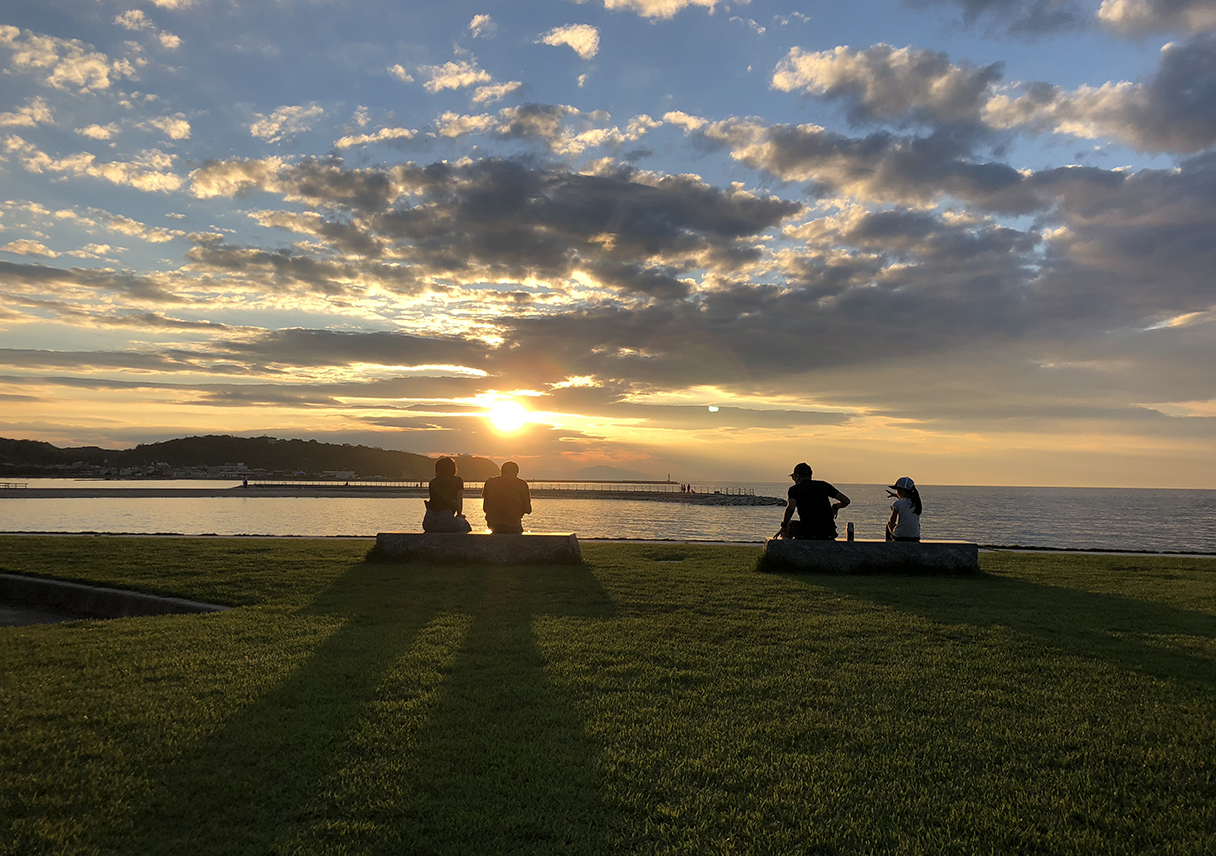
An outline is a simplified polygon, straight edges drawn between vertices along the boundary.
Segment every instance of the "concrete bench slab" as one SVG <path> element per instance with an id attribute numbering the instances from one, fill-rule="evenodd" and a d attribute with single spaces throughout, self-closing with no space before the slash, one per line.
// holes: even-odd
<path id="1" fill-rule="evenodd" d="M 765 569 L 837 574 L 914 574 L 963 575 L 979 573 L 978 545 L 970 542 L 941 541 L 903 542 L 869 541 L 823 541 L 766 539 L 762 565 Z"/>
<path id="2" fill-rule="evenodd" d="M 229 606 L 193 601 L 186 599 L 90 585 L 61 580 L 11 574 L 0 574 L 0 602 L 61 615 L 65 617 L 112 618 L 155 615 L 207 613 L 228 610 Z"/>
<path id="3" fill-rule="evenodd" d="M 577 538 L 573 533 L 526 533 L 521 535 L 483 534 L 385 532 L 377 535 L 373 557 L 387 560 L 433 564 L 490 564 L 494 565 L 551 564 L 564 565 L 581 563 L 581 552 Z"/>

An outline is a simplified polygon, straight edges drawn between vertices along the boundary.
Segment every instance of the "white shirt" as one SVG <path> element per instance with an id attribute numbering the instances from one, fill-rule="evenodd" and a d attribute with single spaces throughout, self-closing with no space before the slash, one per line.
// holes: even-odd
<path id="1" fill-rule="evenodd" d="M 912 499 L 905 497 L 896 500 L 891 506 L 892 510 L 897 516 L 895 525 L 892 529 L 892 536 L 899 538 L 920 538 L 920 515 L 915 513 Z"/>

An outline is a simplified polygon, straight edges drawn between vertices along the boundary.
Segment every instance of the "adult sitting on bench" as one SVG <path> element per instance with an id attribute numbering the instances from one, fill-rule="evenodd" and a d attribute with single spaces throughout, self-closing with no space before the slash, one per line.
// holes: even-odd
<path id="1" fill-rule="evenodd" d="M 486 480 L 483 487 L 483 508 L 488 526 L 493 534 L 522 534 L 522 515 L 532 513 L 529 488 L 526 482 L 518 478 L 519 465 L 512 461 L 506 461 L 501 468 L 501 475 Z"/>
<path id="2" fill-rule="evenodd" d="M 781 528 L 775 537 L 783 539 L 835 540 L 838 535 L 834 520 L 839 510 L 851 503 L 849 498 L 827 482 L 812 479 L 812 468 L 804 462 L 796 465 L 790 476 L 795 482 L 788 490 L 788 501 Z M 791 521 L 796 509 L 799 519 Z"/>
<path id="3" fill-rule="evenodd" d="M 472 527 L 463 514 L 463 479 L 457 475 L 457 467 L 455 461 L 450 457 L 445 456 L 438 459 L 435 464 L 436 477 L 429 482 L 429 499 L 425 501 L 426 511 L 423 522 L 423 532 L 469 533 Z"/>

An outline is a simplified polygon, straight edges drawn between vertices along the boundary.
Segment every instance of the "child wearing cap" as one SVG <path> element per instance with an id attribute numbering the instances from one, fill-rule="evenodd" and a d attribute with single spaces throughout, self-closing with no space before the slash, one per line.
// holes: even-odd
<path id="1" fill-rule="evenodd" d="M 888 497 L 898 497 L 891 506 L 892 512 L 886 528 L 886 541 L 920 542 L 920 517 L 923 507 L 919 493 L 912 479 L 908 477 L 900 477 L 888 490 Z"/>

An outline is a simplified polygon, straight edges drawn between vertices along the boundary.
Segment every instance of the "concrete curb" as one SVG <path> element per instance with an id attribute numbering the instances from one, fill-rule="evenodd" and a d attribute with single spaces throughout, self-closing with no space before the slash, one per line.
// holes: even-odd
<path id="1" fill-rule="evenodd" d="M 25 606 L 34 609 L 94 618 L 112 618 L 170 614 L 194 614 L 226 611 L 230 606 L 191 601 L 183 598 L 153 595 L 126 590 L 87 585 L 68 581 L 13 574 L 0 574 L 0 601 Z"/>

